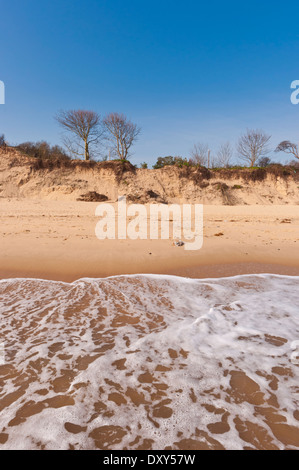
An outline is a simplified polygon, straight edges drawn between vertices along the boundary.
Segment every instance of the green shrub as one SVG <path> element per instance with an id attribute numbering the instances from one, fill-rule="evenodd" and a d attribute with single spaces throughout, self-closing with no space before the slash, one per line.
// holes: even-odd
<path id="1" fill-rule="evenodd" d="M 190 166 L 190 164 L 188 160 L 179 156 L 174 156 L 176 157 L 171 156 L 168 156 L 164 157 L 158 157 L 156 164 L 152 167 L 155 169 L 159 169 L 162 168 L 166 166 L 178 166 L 180 169 L 184 166 Z"/>

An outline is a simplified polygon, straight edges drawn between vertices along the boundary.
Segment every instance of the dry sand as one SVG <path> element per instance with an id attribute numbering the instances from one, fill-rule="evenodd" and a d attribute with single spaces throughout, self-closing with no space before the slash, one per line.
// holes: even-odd
<path id="1" fill-rule="evenodd" d="M 200 278 L 264 272 L 282 274 L 299 275 L 299 205 L 254 205 L 230 206 L 204 205 L 204 238 L 203 249 L 196 251 L 187 251 L 182 247 L 174 246 L 173 240 L 98 240 L 95 235 L 95 227 L 98 219 L 95 215 L 96 203 L 1 198 L 0 263 L 0 278 L 21 277 L 33 277 L 56 280 L 71 281 L 84 277 L 102 277 L 120 274 L 147 273 L 173 274 Z"/>

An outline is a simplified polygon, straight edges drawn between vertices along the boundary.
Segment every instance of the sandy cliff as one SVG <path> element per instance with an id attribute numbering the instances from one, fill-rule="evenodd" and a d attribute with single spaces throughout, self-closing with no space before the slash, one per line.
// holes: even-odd
<path id="1" fill-rule="evenodd" d="M 107 196 L 108 200 L 115 201 L 119 195 L 126 195 L 129 201 L 136 202 L 160 202 L 177 203 L 194 202 L 206 204 L 242 205 L 263 204 L 299 204 L 299 171 L 276 169 L 272 171 L 243 169 L 235 170 L 212 170 L 171 167 L 166 167 L 158 170 L 142 169 L 136 169 L 130 164 L 124 165 L 120 162 L 89 163 L 72 161 L 59 167 L 46 164 L 33 158 L 26 157 L 11 149 L 5 153 L 0 150 L 0 197 L 37 199 L 41 200 L 64 200 L 75 201 L 83 194 L 94 192 Z"/>

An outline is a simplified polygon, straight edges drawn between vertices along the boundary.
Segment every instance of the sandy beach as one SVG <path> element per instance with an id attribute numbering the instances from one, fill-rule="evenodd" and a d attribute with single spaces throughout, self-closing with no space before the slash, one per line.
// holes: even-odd
<path id="1" fill-rule="evenodd" d="M 232 2 L 163 2 L 61 2 L 31 0 L 29 9 L 26 2 L 3 2 L 1 27 L 0 134 L 0 450 L 99 450 L 96 464 L 137 466 L 159 464 L 202 465 L 200 450 L 299 450 L 299 136 L 298 131 L 299 79 L 295 59 L 298 52 L 298 3 L 275 6 L 248 3 L 245 13 Z"/>
<path id="2" fill-rule="evenodd" d="M 187 251 L 182 247 L 174 246 L 172 239 L 166 240 L 98 240 L 95 235 L 96 222 L 100 219 L 95 216 L 96 203 L 65 201 L 48 201 L 8 199 L 2 198 L 1 202 L 0 257 L 0 278 L 17 277 L 29 277 L 68 281 L 72 281 L 84 277 L 103 277 L 121 274 L 150 273 L 169 274 L 199 278 L 264 272 L 295 275 L 299 275 L 299 206 L 285 205 L 259 206 L 230 206 L 204 205 L 204 239 L 202 249 L 195 251 Z"/>
<path id="3" fill-rule="evenodd" d="M 99 218 L 95 214 L 98 203 L 60 200 L 1 198 L 1 251 L 0 256 L 1 338 L 5 361 L 0 367 L 0 407 L 3 423 L 0 433 L 0 443 L 3 449 L 177 449 L 189 450 L 212 449 L 297 449 L 299 445 L 296 393 L 298 328 L 297 319 L 299 260 L 299 205 L 204 205 L 203 230 L 203 245 L 200 250 L 188 251 L 177 245 L 172 237 L 166 240 L 99 240 L 94 232 Z M 174 219 L 170 215 L 170 235 Z M 119 207 L 113 203 L 116 216 Z"/>
<path id="4" fill-rule="evenodd" d="M 0 443 L 3 449 L 146 449 L 295 449 L 299 448 L 298 413 L 296 402 L 297 352 L 298 337 L 297 318 L 299 262 L 299 205 L 203 205 L 203 247 L 199 250 L 185 250 L 185 245 L 177 247 L 175 238 L 152 240 L 98 240 L 95 231 L 99 217 L 95 215 L 99 203 L 62 200 L 41 200 L 25 198 L 1 198 L 0 304 L 2 327 L 1 340 L 6 362 L 0 366 L 0 407 L 3 423 L 0 433 Z M 169 215 L 171 236 L 174 218 Z M 113 207 L 117 216 L 120 207 L 114 202 Z"/>

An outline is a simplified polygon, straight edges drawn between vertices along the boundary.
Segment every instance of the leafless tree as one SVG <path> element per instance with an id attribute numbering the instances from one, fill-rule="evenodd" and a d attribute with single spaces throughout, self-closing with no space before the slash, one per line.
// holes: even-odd
<path id="1" fill-rule="evenodd" d="M 63 140 L 64 144 L 72 155 L 79 157 L 83 156 L 86 161 L 90 160 L 90 158 L 99 155 L 99 148 L 103 135 L 103 130 L 101 124 L 101 119 L 99 114 L 93 111 L 79 110 L 71 110 L 69 111 L 60 111 L 55 118 L 66 133 Z"/>
<path id="2" fill-rule="evenodd" d="M 277 147 L 275 150 L 275 152 L 279 152 L 281 151 L 292 155 L 296 158 L 299 159 L 299 146 L 289 141 L 282 141 Z"/>
<path id="3" fill-rule="evenodd" d="M 230 143 L 226 141 L 226 143 L 221 144 L 218 150 L 215 162 L 216 166 L 221 167 L 228 167 L 233 156 L 233 149 Z"/>
<path id="4" fill-rule="evenodd" d="M 239 140 L 237 147 L 237 151 L 240 158 L 241 159 L 251 165 L 251 167 L 254 166 L 259 158 L 268 154 L 270 150 L 268 147 L 268 144 L 272 136 L 266 134 L 261 130 L 247 130 L 246 134 L 242 135 Z"/>
<path id="5" fill-rule="evenodd" d="M 193 146 L 193 147 L 190 153 L 191 157 L 190 161 L 195 164 L 198 165 L 203 166 L 207 166 L 209 162 L 208 163 L 209 155 L 209 146 L 206 144 L 202 143 L 198 143 Z"/>
<path id="6" fill-rule="evenodd" d="M 107 140 L 110 144 L 110 150 L 111 154 L 120 159 L 127 160 L 131 155 L 130 149 L 137 139 L 141 131 L 140 127 L 130 121 L 125 115 L 117 113 L 111 113 L 103 119 L 103 125 L 106 132 L 105 135 Z"/>

